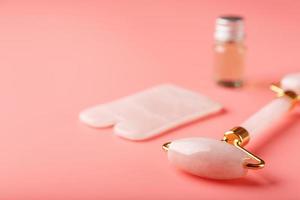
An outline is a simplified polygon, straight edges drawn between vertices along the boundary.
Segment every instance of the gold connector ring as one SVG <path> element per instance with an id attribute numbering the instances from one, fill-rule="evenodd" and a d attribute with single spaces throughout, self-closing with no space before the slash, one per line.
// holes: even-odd
<path id="1" fill-rule="evenodd" d="M 295 103 L 300 101 L 300 95 L 299 95 L 293 91 L 289 90 L 285 90 L 277 84 L 273 83 L 272 85 L 271 83 L 270 89 L 277 94 L 277 98 L 278 97 L 286 96 L 292 99 Z"/>
<path id="2" fill-rule="evenodd" d="M 248 131 L 245 128 L 241 127 L 235 127 L 230 130 L 226 132 L 225 132 L 223 140 L 229 144 L 233 145 L 242 151 L 246 153 L 249 157 L 257 162 L 258 163 L 254 163 L 245 161 L 244 167 L 250 169 L 260 169 L 264 167 L 265 165 L 265 161 L 260 158 L 247 150 L 244 148 L 242 147 L 244 146 L 248 143 L 250 139 Z"/>

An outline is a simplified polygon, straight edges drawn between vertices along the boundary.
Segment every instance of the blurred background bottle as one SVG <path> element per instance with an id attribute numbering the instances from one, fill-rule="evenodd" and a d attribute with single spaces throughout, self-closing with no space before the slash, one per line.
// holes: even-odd
<path id="1" fill-rule="evenodd" d="M 238 16 L 228 15 L 217 17 L 214 38 L 215 38 L 214 53 L 214 76 L 216 82 L 220 85 L 227 87 L 240 87 L 243 85 L 244 67 L 246 48 L 244 44 L 245 35 L 244 28 L 244 21 L 242 17 Z"/>

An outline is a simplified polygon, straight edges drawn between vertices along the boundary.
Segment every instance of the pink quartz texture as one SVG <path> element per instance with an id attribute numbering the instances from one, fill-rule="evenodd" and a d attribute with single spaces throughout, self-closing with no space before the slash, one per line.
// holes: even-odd
<path id="1" fill-rule="evenodd" d="M 162 84 L 128 96 L 114 101 L 89 108 L 82 111 L 79 116 L 82 122 L 90 126 L 98 128 L 102 128 L 110 126 L 114 126 L 114 133 L 121 137 L 132 140 L 144 140 L 156 136 L 176 127 L 217 112 L 222 109 L 222 105 L 206 96 L 171 84 Z"/>
<path id="2" fill-rule="evenodd" d="M 300 74 L 299 72 L 297 73 L 289 74 L 285 76 L 284 77 L 281 82 L 281 85 L 283 89 L 287 90 L 291 90 L 295 92 L 300 95 Z"/>
<path id="3" fill-rule="evenodd" d="M 267 137 L 267 142 L 254 152 L 266 161 L 266 167 L 261 170 L 249 170 L 244 178 L 227 181 L 207 180 L 203 178 L 182 173 L 170 166 L 166 153 L 161 150 L 161 145 L 179 138 L 202 137 L 221 139 L 223 132 L 239 124 L 263 106 L 273 100 L 275 95 L 268 90 L 269 84 L 280 80 L 283 76 L 300 70 L 299 50 L 300 46 L 300 1 L 292 0 L 203 0 L 199 1 L 193 0 L 155 0 L 151 1 L 131 0 L 114 1 L 106 0 L 91 1 L 77 0 L 42 1 L 34 0 L 2 0 L 0 8 L 1 41 L 0 50 L 0 89 L 1 93 L 0 116 L 0 200 L 189 200 L 300 200 L 300 166 L 299 148 L 300 144 L 300 105 L 287 115 L 275 131 L 275 137 Z M 111 128 L 103 129 L 90 128 L 78 121 L 78 113 L 89 106 L 113 100 L 166 82 L 175 84 L 209 96 L 223 104 L 226 110 L 224 114 L 200 120 L 149 141 L 133 143 L 113 135 Z M 228 13 L 244 15 L 246 22 L 247 44 L 246 75 L 247 81 L 243 89 L 231 90 L 216 86 L 212 78 L 213 64 L 212 53 L 214 23 L 217 16 Z M 112 124 L 109 120 L 104 124 Z"/>
<path id="4" fill-rule="evenodd" d="M 258 136 L 263 134 L 263 131 L 271 127 L 275 123 L 282 118 L 285 114 L 289 112 L 293 106 L 293 99 L 286 96 L 282 96 L 273 100 L 255 113 L 240 126 L 244 127 L 250 134 L 251 140 L 257 138 Z M 300 73 L 289 74 L 284 76 L 281 80 L 280 85 L 285 91 L 289 90 L 294 92 L 299 95 L 300 93 Z"/>
<path id="5" fill-rule="evenodd" d="M 279 120 L 291 109 L 292 105 L 292 100 L 288 97 L 284 96 L 284 97 L 277 98 L 273 100 L 268 104 L 255 113 L 241 125 L 243 127 L 249 132 L 251 140 L 263 134 L 263 131 L 269 128 L 278 120 Z"/>
<path id="6" fill-rule="evenodd" d="M 218 140 L 198 137 L 196 138 L 188 138 L 176 140 L 171 142 L 168 151 L 168 158 L 171 163 L 177 167 L 185 171 L 198 176 L 215 179 L 233 179 L 243 177 L 247 173 L 247 169 L 243 166 L 245 159 L 249 158 L 245 153 L 233 146 L 229 144 Z"/>

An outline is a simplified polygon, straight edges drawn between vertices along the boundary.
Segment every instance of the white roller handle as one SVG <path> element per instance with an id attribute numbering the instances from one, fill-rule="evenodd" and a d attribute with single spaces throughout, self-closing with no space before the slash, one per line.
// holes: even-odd
<path id="1" fill-rule="evenodd" d="M 291 98 L 284 96 L 283 96 L 272 101 L 256 113 L 253 115 L 241 125 L 244 128 L 249 132 L 251 140 L 256 137 L 278 120 L 288 112 L 291 108 L 293 104 Z"/>
<path id="2" fill-rule="evenodd" d="M 243 127 L 249 132 L 251 140 L 259 135 L 266 129 L 269 127 L 283 116 L 292 108 L 293 104 L 293 99 L 290 99 L 292 98 L 286 96 L 282 96 L 272 101 L 252 116 L 241 125 Z M 285 91 L 290 90 L 296 93 L 296 94 L 300 94 L 300 73 L 296 73 L 298 74 L 291 74 L 284 77 L 281 81 L 281 86 Z"/>

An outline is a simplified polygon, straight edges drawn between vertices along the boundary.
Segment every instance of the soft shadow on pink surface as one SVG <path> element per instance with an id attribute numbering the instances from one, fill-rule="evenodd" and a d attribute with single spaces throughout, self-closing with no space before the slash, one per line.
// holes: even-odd
<path id="1" fill-rule="evenodd" d="M 280 82 L 280 78 L 276 77 L 268 77 L 263 79 L 247 80 L 245 82 L 245 86 L 244 84 L 243 91 L 244 89 L 249 90 L 270 90 L 270 85 L 274 83 L 278 83 Z"/>
<path id="2" fill-rule="evenodd" d="M 205 183 L 206 184 L 219 185 L 231 187 L 242 187 L 240 188 L 249 187 L 267 187 L 277 185 L 279 185 L 280 181 L 277 178 L 265 173 L 264 174 L 260 173 L 256 173 L 255 171 L 251 172 L 249 171 L 247 175 L 244 177 L 238 179 L 228 180 L 218 180 L 205 178 L 201 177 L 191 174 L 185 172 L 179 169 L 173 169 L 178 171 L 177 172 L 180 176 L 185 176 L 186 178 L 198 183 L 201 184 Z"/>

